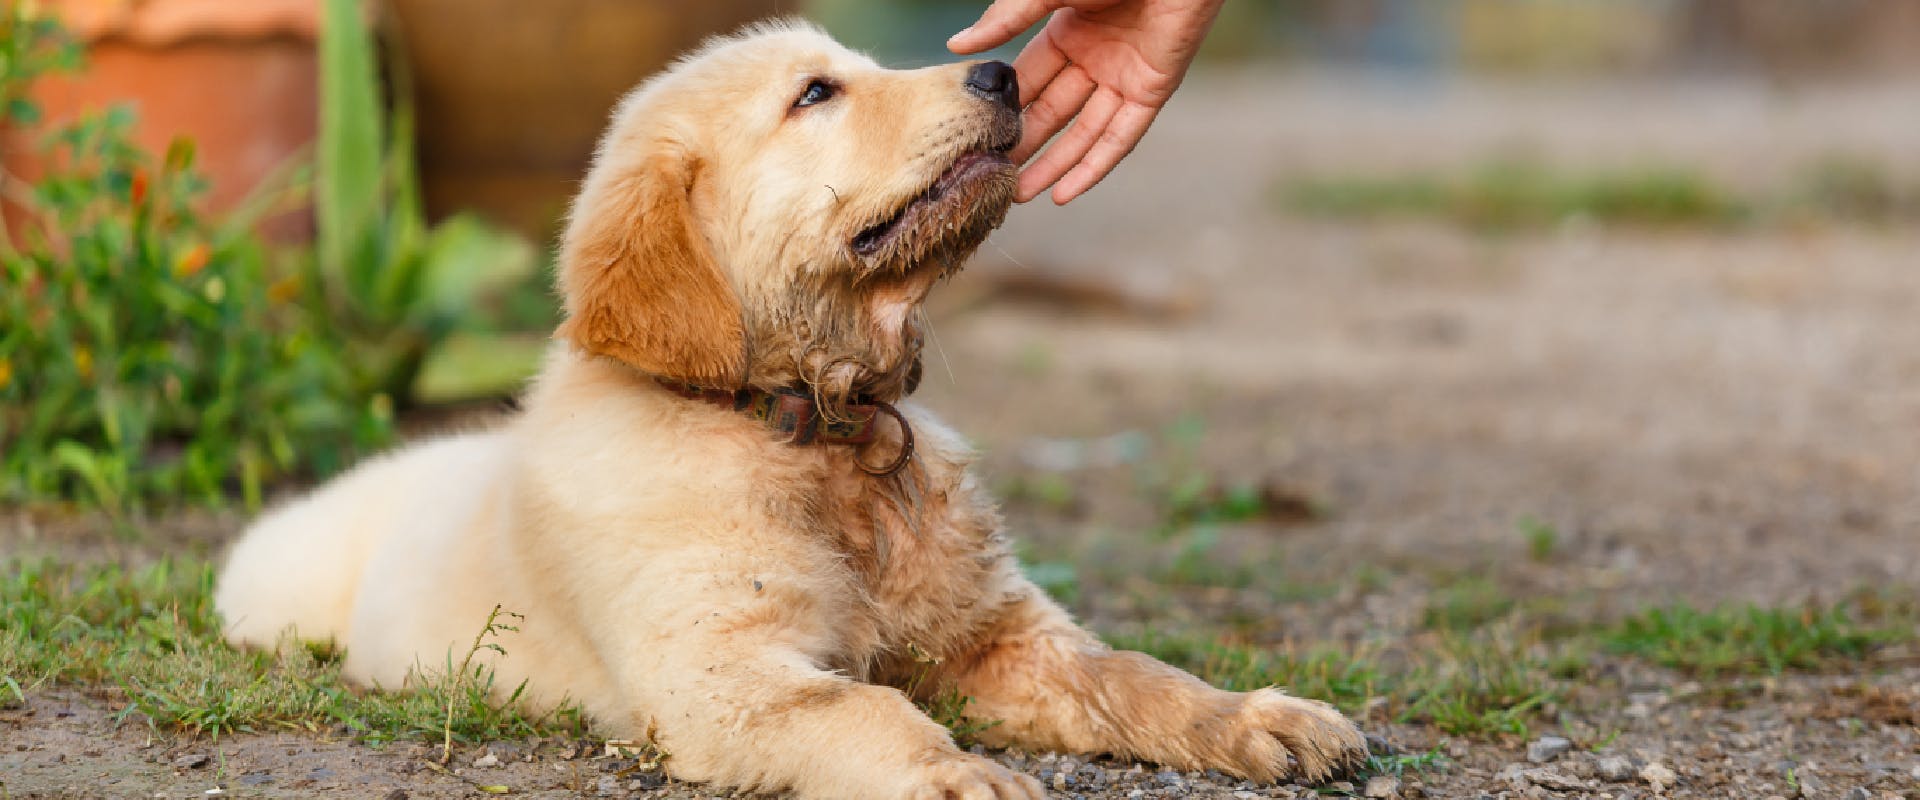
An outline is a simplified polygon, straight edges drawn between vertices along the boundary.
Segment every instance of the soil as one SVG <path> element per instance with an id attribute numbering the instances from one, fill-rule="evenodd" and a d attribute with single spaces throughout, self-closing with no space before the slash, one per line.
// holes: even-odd
<path id="1" fill-rule="evenodd" d="M 1233 531 L 1226 544 L 1262 554 L 1257 566 L 1319 589 L 1259 607 L 1264 635 L 1357 642 L 1406 635 L 1435 586 L 1479 575 L 1522 597 L 1574 597 L 1595 615 L 1671 600 L 1781 604 L 1836 598 L 1861 587 L 1911 593 L 1920 582 L 1920 228 L 1912 224 L 1782 225 L 1729 229 L 1617 229 L 1578 224 L 1489 236 L 1433 222 L 1342 223 L 1288 217 L 1272 201 L 1275 183 L 1289 175 L 1379 175 L 1410 168 L 1461 168 L 1495 154 L 1525 152 L 1588 169 L 1653 162 L 1686 164 L 1744 191 L 1777 187 L 1806 165 L 1837 152 L 1869 159 L 1920 186 L 1920 109 L 1907 86 L 1852 85 L 1792 92 L 1736 81 L 1527 84 L 1238 73 L 1195 76 L 1141 148 L 1106 185 L 1068 207 L 1024 206 L 941 299 L 921 399 L 978 441 L 991 483 L 1055 471 L 1072 491 L 1065 503 L 1009 505 L 1009 518 L 1034 555 L 1080 565 L 1079 615 L 1103 631 L 1207 624 L 1240 600 L 1193 593 L 1174 606 L 1134 604 L 1120 588 L 1140 549 L 1114 535 L 1152 521 L 1138 478 L 1141 463 L 1179 459 L 1211 474 L 1280 488 L 1313 512 Z M 1367 789 L 1424 797 L 1920 798 L 1920 653 L 1908 649 L 1837 675 L 1790 675 L 1728 689 L 1623 661 L 1596 665 L 1617 679 L 1584 689 L 1528 738 L 1452 741 L 1429 727 L 1366 723 L 1404 752 L 1439 748 L 1452 765 Z M 322 730 L 190 739 L 113 721 L 113 695 L 63 690 L 0 714 L 0 779 L 12 797 L 199 797 L 216 788 L 248 797 L 465 797 L 496 783 L 521 796 L 708 797 L 575 742 L 515 742 L 460 750 L 449 775 L 422 765 L 437 751 L 417 744 L 374 749 Z M 1308 796 L 1307 790 L 1058 757 L 998 753 L 1070 798 Z M 125 543 L 90 521 L 21 519 L 0 528 L 8 552 L 54 551 L 72 558 L 148 558 L 160 548 L 212 554 L 241 521 L 218 516 L 171 521 L 142 543 Z M 1558 532 L 1550 558 L 1533 558 L 1515 523 L 1536 518 Z M 1574 750 L 1542 764 L 1527 761 L 1528 739 L 1548 734 L 1572 738 Z M 1204 429 L 1184 451 L 1166 431 L 1184 418 Z M 1078 280 L 1103 291 L 1033 291 Z M 1139 439 L 1146 456 L 1112 444 Z M 1365 569 L 1387 577 L 1360 587 Z M 490 752 L 501 766 L 471 766 Z"/>

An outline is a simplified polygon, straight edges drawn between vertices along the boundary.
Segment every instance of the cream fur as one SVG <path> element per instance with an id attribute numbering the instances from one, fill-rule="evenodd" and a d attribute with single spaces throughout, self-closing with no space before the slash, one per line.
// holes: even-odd
<path id="1" fill-rule="evenodd" d="M 1036 782 L 961 750 L 896 687 L 928 669 L 922 692 L 959 688 L 998 744 L 1116 753 L 1190 769 L 1215 768 L 1264 781 L 1298 772 L 1321 778 L 1364 753 L 1357 729 L 1327 705 L 1267 691 L 1226 693 L 1139 653 L 1114 652 L 1083 631 L 1021 575 L 961 439 L 923 411 L 904 405 L 920 445 L 908 470 L 881 480 L 858 471 L 851 447 L 784 445 L 752 419 L 664 392 L 646 371 L 690 373 L 764 386 L 811 384 L 824 393 L 904 394 L 919 347 L 914 310 L 934 281 L 1004 214 L 1011 169 L 969 185 L 945 206 L 957 232 L 917 227 L 872 259 L 851 254 L 847 242 L 918 195 L 961 153 L 1004 135 L 1005 120 L 962 86 L 966 65 L 888 72 L 804 26 L 772 25 L 708 45 L 623 102 L 574 211 L 560 269 L 571 318 L 517 416 L 494 429 L 416 445 L 370 463 L 258 521 L 232 550 L 215 599 L 235 644 L 271 648 L 286 631 L 343 645 L 348 678 L 390 688 L 461 653 L 496 603 L 525 617 L 493 662 L 501 687 L 527 681 L 534 706 L 577 700 L 606 735 L 655 737 L 676 777 L 823 798 L 1023 798 L 1044 796 Z M 815 108 L 788 108 L 811 77 L 836 79 L 842 95 Z M 900 444 L 892 431 L 864 460 L 880 462 Z M 668 215 L 682 215 L 691 233 L 670 235 Z"/>

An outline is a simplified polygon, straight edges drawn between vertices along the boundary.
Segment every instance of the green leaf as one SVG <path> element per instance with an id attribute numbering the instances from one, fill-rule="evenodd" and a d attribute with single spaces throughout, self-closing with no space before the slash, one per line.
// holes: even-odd
<path id="1" fill-rule="evenodd" d="M 4 117 L 15 123 L 25 126 L 30 126 L 39 123 L 41 119 L 40 107 L 27 98 L 23 97 L 16 97 L 9 100 Z"/>
<path id="2" fill-rule="evenodd" d="M 381 147 L 382 113 L 378 93 L 372 38 L 360 15 L 361 3 L 356 0 L 325 0 L 320 59 L 320 120 L 316 206 L 319 257 L 323 271 L 338 277 L 345 272 L 356 251 L 363 247 L 385 210 L 381 189 L 383 162 Z"/>
<path id="3" fill-rule="evenodd" d="M 71 441 L 62 441 L 53 447 L 50 454 L 55 464 L 61 469 L 79 476 L 93 492 L 97 502 L 111 510 L 120 506 L 120 494 L 116 486 L 113 468 L 106 459 L 78 443 Z"/>
<path id="4" fill-rule="evenodd" d="M 489 226 L 475 216 L 463 214 L 446 220 L 431 232 L 424 255 L 418 304 L 431 317 L 450 319 L 473 308 L 483 296 L 504 291 L 524 281 L 536 268 L 537 253 L 532 244 L 525 239 Z"/>

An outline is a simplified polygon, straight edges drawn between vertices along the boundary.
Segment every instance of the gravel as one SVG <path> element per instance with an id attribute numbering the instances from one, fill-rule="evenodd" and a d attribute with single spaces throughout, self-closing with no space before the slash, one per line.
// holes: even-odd
<path id="1" fill-rule="evenodd" d="M 1572 749 L 1573 743 L 1569 739 L 1558 736 L 1544 736 L 1529 743 L 1527 749 L 1527 759 L 1536 764 L 1543 764 L 1553 761 Z"/>
<path id="2" fill-rule="evenodd" d="M 1637 771 L 1632 761 L 1626 757 L 1615 755 L 1606 755 L 1596 759 L 1594 763 L 1594 773 L 1603 780 L 1611 782 L 1624 782 L 1632 780 L 1636 777 Z"/>

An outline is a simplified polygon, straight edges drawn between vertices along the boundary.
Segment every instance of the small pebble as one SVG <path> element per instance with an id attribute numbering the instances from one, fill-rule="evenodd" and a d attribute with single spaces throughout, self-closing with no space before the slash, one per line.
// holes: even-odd
<path id="1" fill-rule="evenodd" d="M 1829 796 L 1824 781 L 1817 776 L 1809 772 L 1802 771 L 1797 774 L 1796 778 L 1798 785 L 1798 794 L 1805 800 L 1816 800 Z"/>
<path id="2" fill-rule="evenodd" d="M 409 795 L 406 790 L 397 788 L 388 792 L 383 796 L 382 800 L 409 800 Z"/>
<path id="3" fill-rule="evenodd" d="M 1636 773 L 1631 761 L 1626 757 L 1615 755 L 1609 755 L 1598 758 L 1595 763 L 1595 772 L 1601 779 L 1611 782 L 1623 782 L 1631 780 Z"/>
<path id="4" fill-rule="evenodd" d="M 204 753 L 193 753 L 178 757 L 170 763 L 175 769 L 195 769 L 205 766 L 210 760 L 210 756 Z"/>
<path id="5" fill-rule="evenodd" d="M 1663 788 L 1671 785 L 1676 782 L 1678 776 L 1673 770 L 1657 762 L 1646 764 L 1639 772 L 1639 778 L 1657 788 Z"/>
<path id="6" fill-rule="evenodd" d="M 1381 800 L 1391 800 L 1400 796 L 1400 781 L 1393 776 L 1378 775 L 1368 779 L 1363 794 L 1367 798 Z"/>
<path id="7" fill-rule="evenodd" d="M 498 767 L 500 764 L 500 759 L 490 752 L 473 761 L 473 766 L 477 768 L 487 768 Z"/>
<path id="8" fill-rule="evenodd" d="M 1845 796 L 1846 800 L 1873 800 L 1873 796 L 1870 790 L 1863 787 L 1855 787 Z"/>
<path id="9" fill-rule="evenodd" d="M 1531 762 L 1538 764 L 1548 763 L 1571 750 L 1573 745 L 1569 739 L 1558 736 L 1544 736 L 1528 744 L 1527 749 L 1527 759 Z"/>

